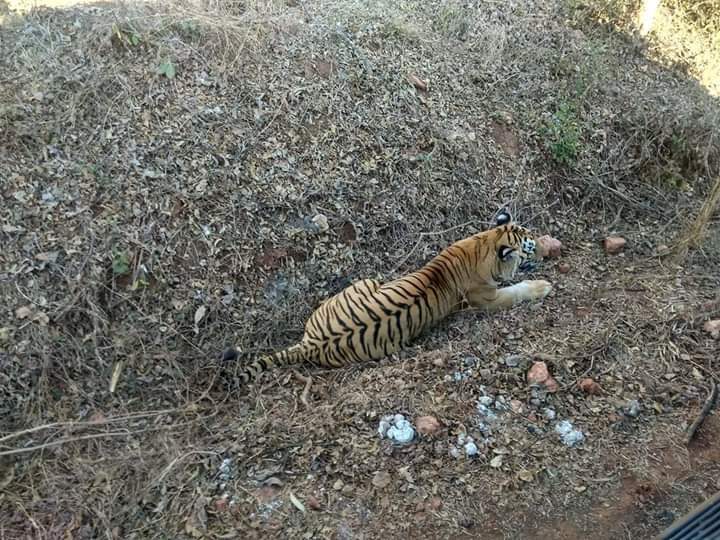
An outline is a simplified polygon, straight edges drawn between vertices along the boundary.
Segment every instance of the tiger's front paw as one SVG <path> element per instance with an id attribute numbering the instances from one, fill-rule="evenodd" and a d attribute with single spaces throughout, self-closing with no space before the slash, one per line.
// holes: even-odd
<path id="1" fill-rule="evenodd" d="M 530 295 L 529 299 L 533 300 L 537 300 L 545 298 L 552 290 L 552 285 L 548 281 L 544 280 L 533 280 L 529 281 L 526 281 L 529 289 Z"/>

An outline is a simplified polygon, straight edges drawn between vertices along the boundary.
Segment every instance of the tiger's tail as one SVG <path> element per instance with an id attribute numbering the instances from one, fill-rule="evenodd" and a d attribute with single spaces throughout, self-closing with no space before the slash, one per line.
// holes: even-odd
<path id="1" fill-rule="evenodd" d="M 242 368 L 239 375 L 241 381 L 243 385 L 253 382 L 264 372 L 272 369 L 293 366 L 312 361 L 316 359 L 318 355 L 318 349 L 310 344 L 301 342 L 288 348 L 269 355 L 265 355 L 257 358 L 248 365 Z"/>

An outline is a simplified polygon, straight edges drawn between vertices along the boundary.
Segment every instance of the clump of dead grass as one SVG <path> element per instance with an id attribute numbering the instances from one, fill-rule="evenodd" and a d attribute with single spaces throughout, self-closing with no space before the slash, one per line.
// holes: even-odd
<path id="1" fill-rule="evenodd" d="M 681 263 L 685 260 L 690 249 L 699 247 L 701 242 L 708 233 L 708 228 L 714 215 L 720 207 L 720 175 L 715 181 L 700 209 L 698 213 L 692 217 L 687 225 L 687 229 L 680 233 L 677 238 L 673 247 L 675 252 L 674 256 L 676 263 Z"/>

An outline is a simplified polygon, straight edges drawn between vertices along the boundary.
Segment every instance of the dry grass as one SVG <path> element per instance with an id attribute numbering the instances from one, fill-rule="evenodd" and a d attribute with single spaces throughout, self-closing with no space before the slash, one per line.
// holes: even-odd
<path id="1" fill-rule="evenodd" d="M 681 262 L 685 260 L 690 249 L 695 249 L 701 246 L 702 242 L 708 233 L 708 227 L 713 217 L 717 211 L 720 205 L 720 176 L 716 181 L 697 215 L 687 224 L 687 230 L 681 232 L 674 246 L 676 262 Z"/>
<path id="2" fill-rule="evenodd" d="M 343 1 L 116 3 L 9 14 L 0 25 L 0 149 L 1 193 L 0 352 L 0 536 L 49 538 L 262 537 L 356 537 L 485 534 L 503 538 L 571 537 L 584 534 L 647 537 L 718 487 L 717 424 L 712 414 L 689 449 L 680 444 L 717 371 L 716 342 L 701 330 L 704 319 L 718 317 L 717 217 L 709 214 L 706 240 L 677 267 L 654 256 L 698 209 L 720 167 L 720 106 L 694 79 L 644 56 L 634 42 L 575 13 L 575 27 L 568 28 L 563 4 Z M 390 278 L 412 269 L 448 243 L 479 229 L 504 204 L 525 224 L 563 240 L 569 275 L 548 263 L 540 272 L 558 285 L 547 303 L 490 317 L 459 314 L 395 359 L 345 370 L 274 374 L 250 391 L 235 388 L 232 368 L 214 359 L 231 342 L 249 354 L 285 346 L 299 336 L 303 321 L 320 300 L 358 277 Z M 507 415 L 476 461 L 449 457 L 449 446 L 462 431 L 483 442 L 474 403 L 483 392 L 521 402 L 522 412 Z M 437 415 L 446 429 L 405 448 L 393 448 L 376 437 L 378 417 L 393 412 Z M 581 449 L 560 445 L 542 411 L 548 405 L 589 433 Z M 563 391 L 549 396 L 527 387 L 524 371 L 538 353 L 546 358 Z M 609 232 L 629 238 L 627 254 L 608 259 L 598 243 Z M 606 393 L 587 397 L 574 384 L 582 376 L 595 377 Z M 452 380 L 470 357 L 478 360 L 468 380 Z M 639 418 L 621 414 L 633 398 L 643 403 Z M 371 483 L 377 470 L 392 474 L 385 489 Z M 429 82 L 427 92 L 410 85 L 410 74 Z M 522 358 L 516 367 L 504 362 L 512 354 Z M 488 465 L 495 455 L 503 455 L 501 467 Z M 323 510 L 310 511 L 311 495 Z"/>

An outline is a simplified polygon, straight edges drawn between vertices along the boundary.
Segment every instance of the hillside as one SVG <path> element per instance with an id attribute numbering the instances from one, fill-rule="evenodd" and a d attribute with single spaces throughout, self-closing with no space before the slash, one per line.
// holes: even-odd
<path id="1" fill-rule="evenodd" d="M 712 413 L 688 445 L 685 430 L 696 419 L 719 369 L 718 340 L 702 327 L 720 316 L 720 238 L 717 214 L 705 239 L 680 262 L 666 255 L 676 236 L 692 222 L 720 169 L 720 100 L 677 55 L 664 58 L 657 42 L 644 42 L 596 10 L 572 1 L 453 1 L 267 0 L 174 2 L 102 3 L 18 11 L 0 5 L 0 197 L 0 537 L 75 538 L 518 538 L 649 538 L 720 488 L 720 416 Z M 534 272 L 556 286 L 545 302 L 490 316 L 466 311 L 449 319 L 398 356 L 346 369 L 273 373 L 249 389 L 237 387 L 236 365 L 218 360 L 225 346 L 236 345 L 246 358 L 290 345 L 301 336 L 304 321 L 319 302 L 359 277 L 392 278 L 418 267 L 446 245 L 487 227 L 496 210 L 507 205 L 521 224 L 561 240 L 563 251 Z M 441 430 L 398 447 L 377 435 L 382 417 L 396 414 L 439 419 Z M 527 371 L 537 360 L 545 362 L 559 386 L 557 393 L 527 383 Z M 554 430 L 565 419 L 585 435 L 581 444 L 567 446 Z M 601 243 L 610 234 L 628 240 L 623 252 L 609 256 Z M 461 444 L 468 435 L 476 442 L 479 455 L 466 457 Z M 602 389 L 590 395 L 577 384 L 589 377 Z"/>

